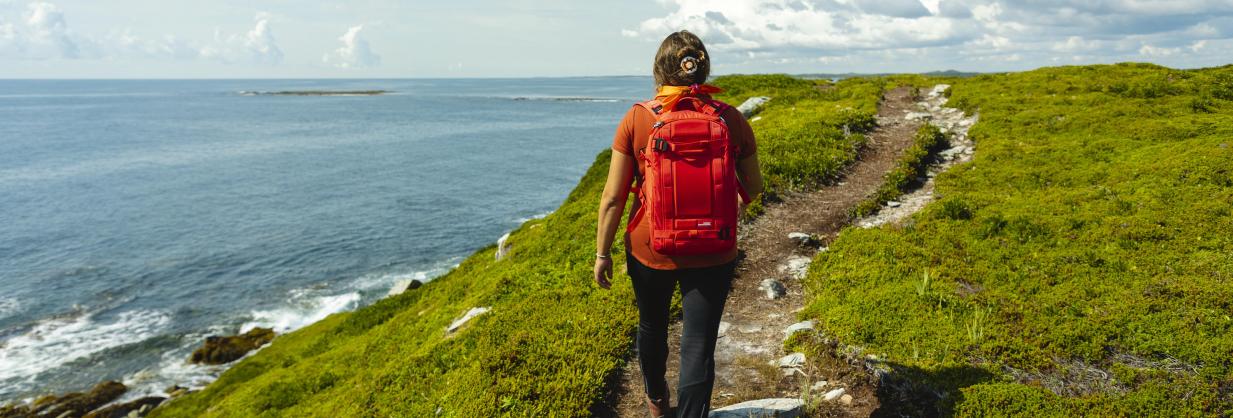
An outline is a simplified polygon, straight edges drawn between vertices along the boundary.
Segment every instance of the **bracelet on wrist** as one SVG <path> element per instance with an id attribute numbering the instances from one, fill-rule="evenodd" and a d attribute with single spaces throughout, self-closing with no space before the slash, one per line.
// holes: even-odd
<path id="1" fill-rule="evenodd" d="M 596 256 L 599 259 L 611 259 L 611 255 L 609 254 L 603 254 L 597 253 Z"/>

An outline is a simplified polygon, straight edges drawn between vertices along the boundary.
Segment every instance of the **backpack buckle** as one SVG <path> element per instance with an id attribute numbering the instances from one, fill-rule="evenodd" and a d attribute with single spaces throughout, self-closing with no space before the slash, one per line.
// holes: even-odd
<path id="1" fill-rule="evenodd" d="M 662 138 L 654 138 L 653 149 L 659 152 L 667 152 L 671 149 L 670 145 L 667 141 Z"/>

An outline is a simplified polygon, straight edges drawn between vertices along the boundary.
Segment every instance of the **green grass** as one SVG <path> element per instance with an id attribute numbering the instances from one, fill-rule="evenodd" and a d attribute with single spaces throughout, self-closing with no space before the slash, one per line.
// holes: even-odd
<path id="1" fill-rule="evenodd" d="M 907 389 L 906 402 L 883 402 L 886 409 L 913 415 L 1177 416 L 1233 414 L 1233 151 L 1233 67 L 1185 71 L 1138 64 L 1050 68 L 1023 73 L 980 76 L 954 81 L 951 105 L 982 116 L 970 133 L 978 148 L 975 159 L 937 177 L 937 200 L 901 226 L 846 230 L 815 261 L 806 280 L 811 301 L 802 316 L 817 320 L 829 336 L 876 353 L 886 353 L 892 381 Z"/>
<path id="2" fill-rule="evenodd" d="M 914 137 L 913 144 L 905 150 L 890 172 L 885 175 L 882 186 L 871 196 L 852 209 L 851 216 L 856 217 L 863 217 L 871 215 L 879 209 L 881 205 L 900 196 L 914 185 L 918 183 L 916 179 L 924 176 L 934 154 L 947 144 L 946 136 L 935 126 L 928 124 L 923 124 Z"/>
<path id="3" fill-rule="evenodd" d="M 511 234 L 512 251 L 503 261 L 494 261 L 494 246 L 479 250 L 453 271 L 416 289 L 349 313 L 336 314 L 320 322 L 275 339 L 272 344 L 235 365 L 204 390 L 173 401 L 153 412 L 155 417 L 236 416 L 588 416 L 605 393 L 607 381 L 625 365 L 637 316 L 628 279 L 619 274 L 611 292 L 600 290 L 591 281 L 596 208 L 611 154 L 604 150 L 559 209 L 545 219 L 530 221 Z M 864 139 L 859 133 L 871 127 L 881 85 L 878 80 L 854 80 L 820 90 L 818 84 L 782 76 L 725 77 L 715 82 L 730 90 L 720 98 L 737 103 L 750 95 L 774 96 L 754 125 L 771 191 L 805 187 L 833 179 L 839 169 L 853 160 Z M 492 306 L 492 311 L 475 319 L 453 336 L 445 336 L 444 328 L 453 320 L 475 306 Z M 845 124 L 854 135 L 843 134 Z"/>

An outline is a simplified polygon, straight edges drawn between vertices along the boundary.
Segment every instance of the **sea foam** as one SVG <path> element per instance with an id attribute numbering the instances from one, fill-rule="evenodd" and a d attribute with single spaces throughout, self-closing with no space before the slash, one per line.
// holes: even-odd
<path id="1" fill-rule="evenodd" d="M 140 342 L 155 336 L 169 324 L 171 318 L 163 312 L 143 310 L 122 312 L 113 320 L 104 323 L 96 320 L 94 312 L 43 320 L 24 333 L 0 342 L 0 386 L 8 388 L 33 384 L 38 375 L 78 359 L 112 348 Z"/>
<path id="2" fill-rule="evenodd" d="M 360 292 L 351 292 L 342 294 L 314 297 L 309 295 L 314 292 L 308 290 L 297 290 L 291 292 L 290 305 L 270 310 L 253 311 L 251 315 L 252 319 L 241 327 L 240 333 L 243 333 L 257 327 L 273 328 L 279 334 L 293 331 L 321 320 L 332 314 L 355 309 L 359 304 L 361 297 Z"/>

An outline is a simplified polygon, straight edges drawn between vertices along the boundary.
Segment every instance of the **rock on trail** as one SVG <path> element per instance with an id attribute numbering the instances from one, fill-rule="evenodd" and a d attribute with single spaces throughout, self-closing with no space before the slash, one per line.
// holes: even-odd
<path id="1" fill-rule="evenodd" d="M 804 404 L 802 400 L 794 398 L 772 398 L 749 401 L 717 409 L 711 411 L 709 418 L 795 418 L 801 416 Z"/>

